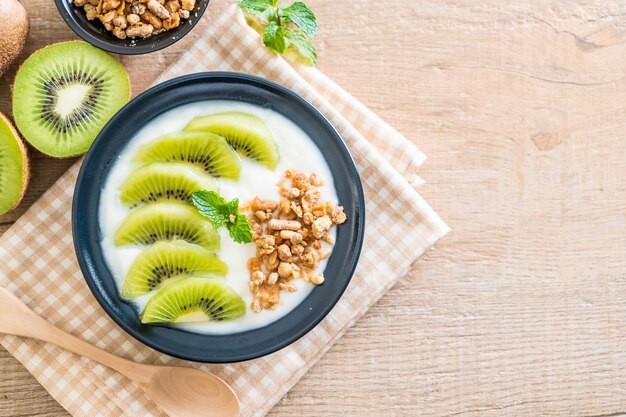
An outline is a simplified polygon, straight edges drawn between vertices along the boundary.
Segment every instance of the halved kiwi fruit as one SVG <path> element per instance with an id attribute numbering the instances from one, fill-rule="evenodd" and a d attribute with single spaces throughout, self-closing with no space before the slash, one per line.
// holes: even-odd
<path id="1" fill-rule="evenodd" d="M 152 244 L 158 241 L 184 240 L 201 246 L 209 250 L 219 250 L 220 237 L 210 221 L 199 214 L 195 208 L 189 205 L 177 202 L 157 202 L 132 210 L 116 232 L 114 242 L 117 247 L 128 244 Z"/>
<path id="2" fill-rule="evenodd" d="M 191 196 L 194 192 L 204 190 L 217 190 L 217 184 L 215 178 L 209 175 L 203 170 L 196 166 L 186 163 L 152 163 L 139 168 L 132 173 L 121 186 L 121 200 L 123 204 L 131 207 L 163 200 L 177 200 L 185 202 L 191 202 Z"/>
<path id="3" fill-rule="evenodd" d="M 244 301 L 223 279 L 193 276 L 175 281 L 163 287 L 148 301 L 141 317 L 142 323 L 186 323 L 223 321 L 232 320 L 243 316 L 246 312 L 246 306 Z"/>
<path id="4" fill-rule="evenodd" d="M 40 151 L 54 157 L 69 157 L 86 152 L 102 128 L 109 120 L 130 98 L 130 88 L 128 76 L 123 66 L 108 54 L 84 42 L 72 41 L 48 46 L 33 53 L 24 63 L 17 73 L 13 89 L 13 112 L 17 127 L 27 141 Z"/>
<path id="5" fill-rule="evenodd" d="M 226 275 L 228 269 L 226 264 L 211 252 L 197 245 L 180 240 L 170 242 L 158 242 L 139 254 L 131 266 L 122 286 L 121 293 L 124 298 L 131 299 L 147 294 L 151 291 L 174 279 L 189 276 L 197 273 L 202 274 Z"/>
<path id="6" fill-rule="evenodd" d="M 0 214 L 4 214 L 19 204 L 25 192 L 29 177 L 29 171 L 27 154 L 26 149 L 17 132 L 9 120 L 0 112 Z"/>
<path id="7" fill-rule="evenodd" d="M 267 125 L 259 118 L 250 114 L 239 112 L 224 112 L 195 118 L 185 127 L 184 131 L 201 131 L 210 132 L 224 137 L 229 144 L 241 155 L 255 160 L 271 169 L 275 168 L 279 160 L 279 153 L 277 144 L 274 135 Z"/>
<path id="8" fill-rule="evenodd" d="M 240 167 L 240 161 L 239 157 L 222 137 L 206 132 L 178 132 L 161 136 L 149 144 L 144 145 L 139 149 L 135 158 L 135 162 L 143 163 L 158 162 L 184 162 L 194 164 L 212 175 L 235 180 L 239 179 Z"/>

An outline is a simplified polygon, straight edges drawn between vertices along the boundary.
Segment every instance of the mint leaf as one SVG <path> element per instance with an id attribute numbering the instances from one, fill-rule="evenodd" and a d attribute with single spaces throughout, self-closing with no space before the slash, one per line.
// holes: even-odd
<path id="1" fill-rule="evenodd" d="M 317 36 L 318 28 L 315 14 L 313 12 L 304 2 L 294 2 L 292 5 L 279 9 L 279 16 L 280 18 L 293 23 L 305 33 L 311 37 Z"/>
<path id="2" fill-rule="evenodd" d="M 236 217 L 234 222 L 229 222 L 225 224 L 231 236 L 235 242 L 240 243 L 248 243 L 252 242 L 252 232 L 250 223 L 245 215 L 239 213 Z"/>
<path id="3" fill-rule="evenodd" d="M 232 214 L 236 216 L 238 214 L 239 204 L 239 200 L 236 198 L 227 203 L 226 207 L 225 205 L 225 210 L 227 215 Z"/>
<path id="4" fill-rule="evenodd" d="M 238 243 L 247 243 L 252 242 L 252 231 L 251 226 L 246 216 L 238 213 L 239 207 L 239 200 L 236 198 L 228 202 L 222 197 L 214 191 L 197 191 L 192 194 L 192 201 L 199 213 L 208 218 L 216 229 L 225 225 L 234 241 Z M 234 220 L 231 222 L 231 215 Z"/>
<path id="5" fill-rule="evenodd" d="M 227 204 L 225 199 L 213 191 L 197 191 L 192 194 L 192 201 L 195 206 L 202 215 L 210 219 L 216 229 L 225 224 L 228 220 L 228 213 L 224 213 L 224 208 Z"/>
<path id="6" fill-rule="evenodd" d="M 242 0 L 237 4 L 244 12 L 257 17 L 266 22 L 271 20 L 276 20 L 276 15 L 275 6 L 276 0 Z M 272 19 L 272 15 L 275 17 Z"/>
<path id="7" fill-rule="evenodd" d="M 285 38 L 288 47 L 296 47 L 302 56 L 309 60 L 312 65 L 315 65 L 317 61 L 317 55 L 316 50 L 314 46 L 308 37 L 303 33 L 297 30 L 285 28 Z"/>
<path id="8" fill-rule="evenodd" d="M 270 49 L 278 53 L 282 54 L 286 47 L 284 31 L 284 26 L 279 26 L 277 22 L 272 21 L 268 23 L 265 29 L 263 36 L 263 41 L 266 46 Z"/>

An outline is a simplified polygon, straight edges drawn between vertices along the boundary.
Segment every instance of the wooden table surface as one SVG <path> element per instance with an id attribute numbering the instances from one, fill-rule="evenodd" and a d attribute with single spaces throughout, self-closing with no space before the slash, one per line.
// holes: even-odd
<path id="1" fill-rule="evenodd" d="M 316 42 L 321 57 L 318 67 L 415 142 L 430 157 L 422 169 L 424 196 L 452 228 L 452 232 L 415 264 L 409 274 L 372 309 L 275 408 L 270 416 L 532 416 L 545 415 L 612 416 L 626 411 L 626 5 L 623 1 L 467 0 L 436 0 L 338 1 L 308 0 L 320 19 L 321 33 Z M 0 350 L 0 416 L 64 416 L 68 415 L 11 356 Z M 23 0 L 31 19 L 31 30 L 24 57 L 47 43 L 75 38 L 58 15 L 50 0 Z M 120 57 L 130 74 L 135 95 L 142 91 L 192 43 L 201 30 L 196 28 L 186 39 L 165 51 L 141 57 Z M 3 232 L 73 161 L 52 160 L 33 151 L 33 178 L 24 203 L 14 213 L 0 217 Z M 0 80 L 0 110 L 8 112 L 13 71 Z M 227 6 L 227 1 L 213 0 L 201 26 L 209 25 Z"/>

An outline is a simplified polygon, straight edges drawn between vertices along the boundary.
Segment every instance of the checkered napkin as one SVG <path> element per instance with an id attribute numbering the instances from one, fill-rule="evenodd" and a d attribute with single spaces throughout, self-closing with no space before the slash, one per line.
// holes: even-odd
<path id="1" fill-rule="evenodd" d="M 419 150 L 355 99 L 315 69 L 276 56 L 263 47 L 257 33 L 248 27 L 239 11 L 233 5 L 176 64 L 162 75 L 158 81 L 193 72 L 222 70 L 251 73 L 273 80 L 292 89 L 316 106 L 335 126 L 349 147 L 362 177 L 365 194 L 367 221 L 364 246 L 358 268 L 344 296 L 328 316 L 306 336 L 283 350 L 256 360 L 230 365 L 204 365 L 182 361 L 153 351 L 124 333 L 102 310 L 86 286 L 76 260 L 71 237 L 70 210 L 78 163 L 59 179 L 0 239 L 0 284 L 16 294 L 38 314 L 65 330 L 97 346 L 120 356 L 147 363 L 192 366 L 217 374 L 232 386 L 241 400 L 242 416 L 263 416 L 377 300 L 405 274 L 416 259 L 448 231 L 447 227 L 419 195 L 413 185 L 419 181 L 415 171 L 425 158 Z M 74 416 L 161 416 L 165 415 L 131 382 L 121 375 L 96 363 L 48 344 L 12 336 L 1 336 L 0 343 L 19 360 L 58 401 Z"/>

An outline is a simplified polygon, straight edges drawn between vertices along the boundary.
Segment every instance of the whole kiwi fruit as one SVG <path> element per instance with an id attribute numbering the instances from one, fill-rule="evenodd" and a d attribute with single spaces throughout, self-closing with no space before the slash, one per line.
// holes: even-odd
<path id="1" fill-rule="evenodd" d="M 27 13 L 25 9 L 19 1 L 15 0 L 0 0 L 0 77 L 4 74 L 9 67 L 15 60 L 21 52 L 26 40 L 29 28 Z"/>

